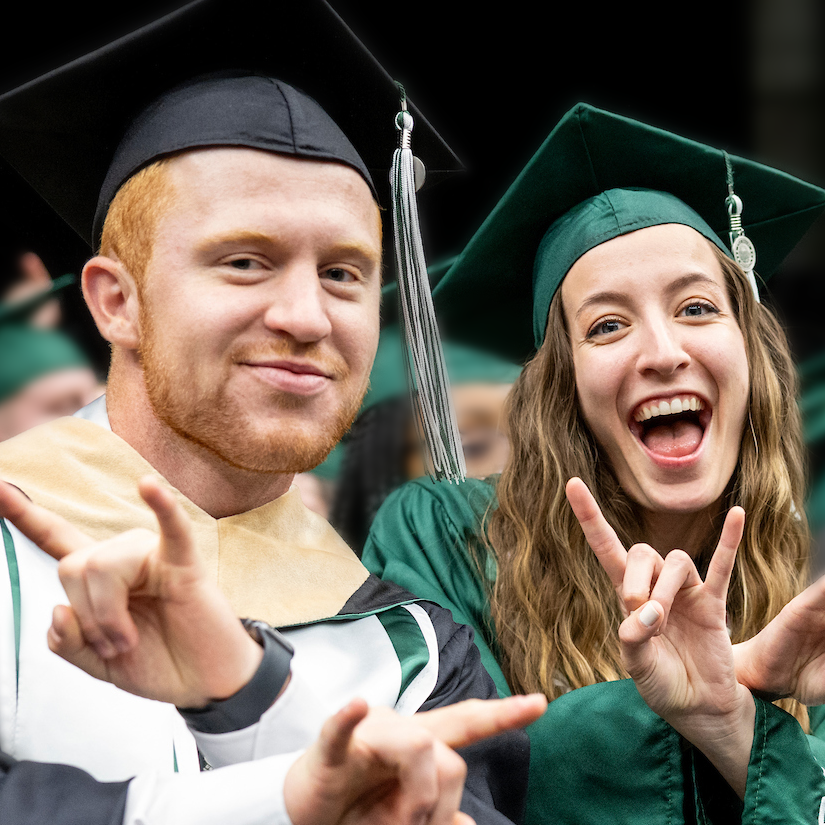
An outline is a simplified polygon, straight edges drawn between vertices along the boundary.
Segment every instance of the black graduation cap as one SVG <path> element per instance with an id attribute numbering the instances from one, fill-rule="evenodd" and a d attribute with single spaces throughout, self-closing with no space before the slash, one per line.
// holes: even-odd
<path id="1" fill-rule="evenodd" d="M 398 86 L 325 0 L 196 0 L 110 44 L 0 96 L 0 153 L 92 247 L 98 243 L 102 212 L 123 180 L 154 159 L 177 150 L 205 145 L 239 145 L 344 162 L 373 177 L 380 201 L 385 203 L 386 180 L 397 138 L 394 118 L 400 107 Z M 407 104 L 415 117 L 415 150 L 427 167 L 427 183 L 435 182 L 462 167 L 454 154 L 409 100 Z M 262 75 L 258 78 L 223 77 L 224 86 L 208 79 L 197 88 L 186 86 L 195 77 L 239 73 Z M 293 88 L 262 79 L 274 77 Z M 177 86 L 172 98 L 159 99 Z M 326 120 L 325 112 L 347 137 Z M 115 152 L 128 132 L 119 155 Z"/>

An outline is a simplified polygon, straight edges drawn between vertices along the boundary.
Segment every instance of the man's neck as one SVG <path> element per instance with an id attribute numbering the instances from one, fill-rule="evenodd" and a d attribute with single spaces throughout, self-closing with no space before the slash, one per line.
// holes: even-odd
<path id="1" fill-rule="evenodd" d="M 214 518 L 222 518 L 255 509 L 283 495 L 291 486 L 293 475 L 249 471 L 232 466 L 205 448 L 181 436 L 154 415 L 143 386 L 121 393 L 116 382 L 110 382 L 107 394 L 107 410 L 112 431 L 124 440 L 149 463 L 174 487 L 195 504 Z"/>

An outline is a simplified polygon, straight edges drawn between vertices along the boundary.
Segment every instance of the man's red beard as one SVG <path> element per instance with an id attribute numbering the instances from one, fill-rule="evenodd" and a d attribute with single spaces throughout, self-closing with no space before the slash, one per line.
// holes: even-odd
<path id="1" fill-rule="evenodd" d="M 145 304 L 140 302 L 141 346 L 139 352 L 149 402 L 156 417 L 181 437 L 204 448 L 231 466 L 247 471 L 267 473 L 302 473 L 320 464 L 348 430 L 357 414 L 368 385 L 368 376 L 343 399 L 337 409 L 326 409 L 324 420 L 311 427 L 301 418 L 301 410 L 312 400 L 271 389 L 273 419 L 253 419 L 244 406 L 243 399 L 227 394 L 227 380 L 231 369 L 244 369 L 237 364 L 259 359 L 274 359 L 311 361 L 337 382 L 351 383 L 349 367 L 340 355 L 326 352 L 316 344 L 304 345 L 276 338 L 263 345 L 242 345 L 234 349 L 227 358 L 225 379 L 215 382 L 216 386 L 193 388 L 187 364 L 175 364 L 159 339 Z M 286 421 L 278 420 L 278 412 L 288 413 Z"/>

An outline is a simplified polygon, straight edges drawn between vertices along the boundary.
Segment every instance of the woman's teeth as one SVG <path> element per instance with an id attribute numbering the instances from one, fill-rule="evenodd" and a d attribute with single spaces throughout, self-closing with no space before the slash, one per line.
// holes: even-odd
<path id="1" fill-rule="evenodd" d="M 674 398 L 669 401 L 663 401 L 647 406 L 642 406 L 635 414 L 633 419 L 637 422 L 641 422 L 654 417 L 678 414 L 689 411 L 698 411 L 704 409 L 704 402 L 700 399 L 694 396 L 687 396 L 689 397 Z"/>

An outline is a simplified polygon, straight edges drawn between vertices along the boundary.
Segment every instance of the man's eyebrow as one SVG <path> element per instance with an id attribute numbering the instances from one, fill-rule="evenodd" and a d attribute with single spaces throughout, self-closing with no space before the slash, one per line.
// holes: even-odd
<path id="1" fill-rule="evenodd" d="M 257 245 L 268 245 L 273 242 L 273 238 L 264 233 L 250 230 L 240 230 L 222 233 L 218 233 L 202 238 L 197 245 L 198 250 L 205 250 L 217 248 L 225 246 L 247 243 Z"/>
<path id="2" fill-rule="evenodd" d="M 670 295 L 677 292 L 686 287 L 695 284 L 700 284 L 711 287 L 719 294 L 722 290 L 720 284 L 711 277 L 703 273 L 687 273 L 675 279 L 668 284 L 665 290 L 666 294 Z M 576 320 L 589 307 L 595 304 L 606 303 L 615 303 L 626 305 L 630 303 L 632 299 L 629 293 L 605 290 L 591 295 L 584 300 L 576 313 Z"/>
<path id="3" fill-rule="evenodd" d="M 271 246 L 278 243 L 278 237 L 252 230 L 240 230 L 210 235 L 200 240 L 197 245 L 197 251 L 215 250 L 225 246 L 232 246 L 249 244 L 256 246 Z M 346 260 L 356 258 L 360 259 L 377 267 L 381 266 L 382 256 L 382 249 L 378 246 L 357 240 L 345 240 L 332 243 L 325 256 L 331 260 L 340 259 Z"/>
<path id="4" fill-rule="evenodd" d="M 327 257 L 333 259 L 340 258 L 346 260 L 354 258 L 360 258 L 376 266 L 381 265 L 382 255 L 382 251 L 380 247 L 358 241 L 345 241 L 334 243 L 331 247 Z"/>

